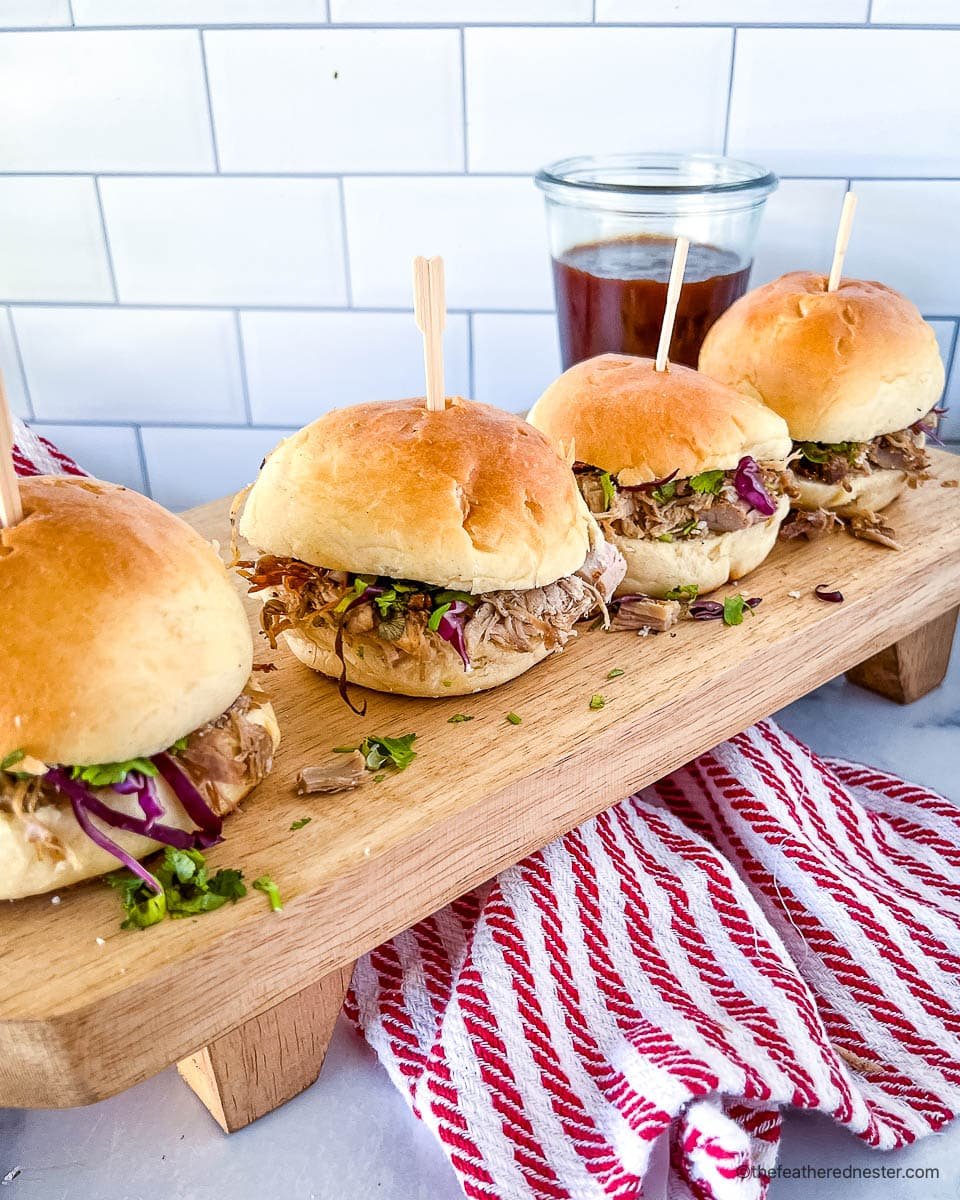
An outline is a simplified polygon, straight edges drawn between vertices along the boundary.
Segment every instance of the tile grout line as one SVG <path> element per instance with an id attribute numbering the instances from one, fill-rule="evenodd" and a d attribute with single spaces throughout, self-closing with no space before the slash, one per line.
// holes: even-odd
<path id="1" fill-rule="evenodd" d="M 12 309 L 8 304 L 5 308 L 7 320 L 16 360 L 27 405 L 30 420 L 36 420 L 36 413 L 18 334 L 14 320 Z"/>
<path id="2" fill-rule="evenodd" d="M 171 30 L 196 29 L 203 32 L 226 30 L 253 32 L 273 31 L 366 32 L 374 30 L 391 32 L 445 30 L 480 28 L 507 31 L 531 29 L 586 29 L 599 28 L 617 30 L 655 29 L 686 30 L 733 28 L 734 21 L 599 21 L 585 19 L 577 21 L 548 20 L 520 22 L 487 21 L 349 22 L 319 20 L 298 22 L 211 22 L 129 23 L 48 26 L 26 25 L 4 27 L 3 33 L 44 33 L 75 29 L 78 33 L 95 32 L 161 32 Z M 836 31 L 953 32 L 960 31 L 960 20 L 947 23 L 918 22 L 870 22 L 869 30 L 864 20 L 836 22 L 797 21 L 769 22 L 747 21 L 735 22 L 738 28 L 763 31 L 794 30 Z"/>
<path id="3" fill-rule="evenodd" d="M 138 424 L 134 424 L 133 427 L 139 462 L 144 484 L 145 493 L 148 497 L 152 497 L 152 487 L 143 438 L 142 433 L 142 427 Z"/>
<path id="4" fill-rule="evenodd" d="M 354 309 L 352 275 L 350 261 L 348 226 L 347 222 L 347 211 L 344 180 L 343 176 L 338 176 L 338 191 L 340 210 L 340 222 L 344 277 L 347 305 L 347 311 Z"/>
<path id="5" fill-rule="evenodd" d="M 459 31 L 461 88 L 461 131 L 463 147 L 462 151 L 463 173 L 469 173 L 468 129 L 467 104 L 466 56 L 465 39 L 465 30 L 462 26 Z"/>
<path id="6" fill-rule="evenodd" d="M 233 314 L 239 360 L 242 399 L 248 425 L 253 425 L 253 418 L 249 390 L 245 346 L 239 309 L 234 309 Z"/>
<path id="7" fill-rule="evenodd" d="M 469 398 L 476 399 L 476 374 L 474 321 L 475 313 L 471 311 L 467 314 L 468 376 L 468 382 Z"/>
<path id="8" fill-rule="evenodd" d="M 209 78 L 205 41 L 205 32 L 198 28 L 198 34 L 200 49 L 202 73 L 210 132 L 211 144 L 213 154 L 215 174 L 220 175 L 220 158 Z"/>
<path id="9" fill-rule="evenodd" d="M 201 181 L 219 178 L 226 180 L 238 179 L 323 181 L 344 178 L 390 181 L 472 179 L 512 181 L 532 179 L 535 169 L 521 170 L 475 170 L 465 173 L 463 169 L 444 171 L 283 171 L 266 169 L 258 171 L 195 171 L 159 170 L 148 172 L 143 170 L 117 171 L 89 169 L 85 170 L 67 170 L 54 168 L 46 170 L 22 170 L 0 171 L 0 179 L 10 178 L 54 180 L 61 178 L 80 178 L 121 179 L 139 182 L 173 179 Z M 948 175 L 857 174 L 854 178 L 863 182 L 922 184 L 960 182 L 960 172 Z M 778 177 L 783 181 L 837 181 L 843 177 L 832 174 L 779 172 Z"/>
<path id="10" fill-rule="evenodd" d="M 733 92 L 738 28 L 733 26 L 730 60 L 730 64 L 723 139 L 723 154 L 726 155 L 728 151 L 728 146 Z"/>
<path id="11" fill-rule="evenodd" d="M 93 179 L 102 234 L 114 304 L 120 304 L 114 260 L 106 221 L 99 176 L 94 175 Z"/>
<path id="12" fill-rule="evenodd" d="M 76 23 L 73 8 L 73 0 L 67 0 L 67 8 L 71 27 L 76 27 Z"/>

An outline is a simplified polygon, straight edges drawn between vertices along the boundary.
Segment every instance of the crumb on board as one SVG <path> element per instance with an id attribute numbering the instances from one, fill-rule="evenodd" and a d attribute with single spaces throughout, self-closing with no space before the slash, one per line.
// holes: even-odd
<path id="1" fill-rule="evenodd" d="M 106 939 L 98 935 L 95 939 L 96 944 L 101 947 L 106 944 Z"/>
<path id="2" fill-rule="evenodd" d="M 787 593 L 789 598 L 793 599 L 797 599 L 801 598 L 801 592 L 797 590 L 792 590 Z"/>
<path id="3" fill-rule="evenodd" d="M 56 906 L 61 904 L 61 897 L 56 894 L 52 896 L 50 901 L 52 905 Z"/>

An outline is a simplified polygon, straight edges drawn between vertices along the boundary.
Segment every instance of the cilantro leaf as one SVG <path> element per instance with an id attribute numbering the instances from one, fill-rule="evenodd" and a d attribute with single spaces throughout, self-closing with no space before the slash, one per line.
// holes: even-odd
<path id="1" fill-rule="evenodd" d="M 293 821 L 290 827 L 290 831 L 296 831 L 306 826 L 313 819 L 310 817 L 302 817 Z"/>
<path id="2" fill-rule="evenodd" d="M 601 472 L 599 478 L 604 500 L 604 511 L 608 511 L 616 497 L 616 488 L 609 472 Z"/>
<path id="3" fill-rule="evenodd" d="M 511 724 L 516 726 L 522 724 L 522 718 L 514 712 L 508 712 L 506 715 L 506 720 Z"/>
<path id="4" fill-rule="evenodd" d="M 665 599 L 680 601 L 691 601 L 697 598 L 699 590 L 698 585 L 694 584 L 680 584 L 665 593 Z"/>
<path id="5" fill-rule="evenodd" d="M 439 605 L 432 612 L 427 622 L 427 626 L 431 631 L 436 632 L 444 615 L 452 607 L 452 602 L 447 602 Z"/>
<path id="6" fill-rule="evenodd" d="M 614 668 L 609 671 L 606 678 L 612 680 L 623 676 L 625 673 L 624 669 L 618 668 Z"/>
<path id="7" fill-rule="evenodd" d="M 129 774 L 135 771 L 150 777 L 156 777 L 159 773 L 157 768 L 148 758 L 135 758 L 123 762 L 71 767 L 71 778 L 82 781 L 95 788 L 108 786 L 124 782 Z"/>
<path id="8" fill-rule="evenodd" d="M 384 737 L 372 735 L 365 739 L 360 748 L 368 759 L 376 752 L 377 763 L 369 769 L 375 769 L 390 762 L 399 771 L 406 769 L 417 756 L 417 752 L 412 749 L 412 745 L 418 735 L 411 733 L 396 737 Z"/>
<path id="9" fill-rule="evenodd" d="M 448 718 L 448 723 L 457 724 L 472 721 L 475 717 L 462 713 L 458 713 Z"/>
<path id="10" fill-rule="evenodd" d="M 163 890 L 157 894 L 138 877 L 127 871 L 107 875 L 106 882 L 118 893 L 125 916 L 121 929 L 143 929 L 160 922 L 166 917 L 177 919 L 214 911 L 230 901 L 235 901 L 247 894 L 241 872 L 233 869 L 221 869 L 209 880 L 205 857 L 198 851 L 167 847 L 161 864 L 154 875 Z"/>
<path id="11" fill-rule="evenodd" d="M 741 625 L 745 615 L 751 613 L 752 609 L 742 595 L 734 594 L 723 599 L 723 623 L 729 626 Z"/>
<path id="12" fill-rule="evenodd" d="M 282 902 L 280 892 L 276 883 L 268 876 L 262 876 L 253 882 L 253 888 L 267 895 L 270 905 L 272 911 L 277 912 L 282 911 Z"/>
<path id="13" fill-rule="evenodd" d="M 25 758 L 25 751 L 21 749 L 16 749 L 0 760 L 0 771 L 11 771 L 13 767 Z"/>
<path id="14" fill-rule="evenodd" d="M 605 707 L 606 699 L 600 693 L 592 695 L 588 706 L 590 710 L 597 711 Z"/>
<path id="15" fill-rule="evenodd" d="M 689 481 L 693 491 L 703 494 L 718 494 L 721 489 L 725 472 L 721 470 L 710 470 L 691 477 Z"/>
<path id="16" fill-rule="evenodd" d="M 676 493 L 677 485 L 676 481 L 670 481 L 664 483 L 652 491 L 651 495 L 656 504 L 664 504 L 675 497 Z"/>

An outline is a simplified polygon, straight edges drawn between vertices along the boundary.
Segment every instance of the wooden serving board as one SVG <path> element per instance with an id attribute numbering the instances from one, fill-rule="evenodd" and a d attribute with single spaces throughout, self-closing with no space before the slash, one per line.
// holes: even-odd
<path id="1" fill-rule="evenodd" d="M 782 544 L 739 590 L 764 600 L 756 615 L 734 629 L 715 622 L 685 622 L 665 636 L 590 632 L 516 681 L 475 697 L 428 701 L 368 693 L 368 716 L 360 719 L 341 704 L 334 685 L 260 640 L 258 661 L 275 661 L 280 670 L 260 677 L 272 694 L 284 737 L 273 773 L 228 825 L 226 843 L 210 853 L 211 865 L 241 867 L 249 880 L 268 872 L 283 889 L 284 912 L 274 915 L 259 892 L 203 918 L 167 922 L 143 932 L 122 932 L 115 894 L 99 882 L 65 890 L 57 906 L 44 896 L 0 907 L 0 1106 L 75 1106 L 109 1096 L 176 1062 L 225 1129 L 238 1127 L 287 1099 L 315 1079 L 355 959 L 365 952 L 599 811 L 859 663 L 858 681 L 906 701 L 937 684 L 945 671 L 960 592 L 960 491 L 933 482 L 901 498 L 888 512 L 906 549 L 900 554 L 838 534 L 813 544 Z M 332 746 L 358 742 L 364 734 L 396 735 L 415 731 L 418 758 L 407 771 L 340 795 L 297 798 L 293 784 L 300 766 L 330 761 Z M 197 529 L 227 545 L 226 501 L 187 514 Z M 934 473 L 944 479 L 960 478 L 960 460 L 936 452 Z M 812 596 L 817 583 L 843 590 L 844 604 L 825 604 Z M 608 700 L 599 712 L 587 706 L 598 691 Z M 469 723 L 448 723 L 458 711 L 474 717 Z M 306 815 L 313 819 L 297 832 L 290 823 Z M 511 710 L 523 718 L 516 727 L 505 720 Z"/>

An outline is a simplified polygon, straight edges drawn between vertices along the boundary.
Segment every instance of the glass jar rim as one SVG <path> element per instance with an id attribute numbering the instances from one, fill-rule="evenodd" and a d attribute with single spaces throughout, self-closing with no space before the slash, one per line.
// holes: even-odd
<path id="1" fill-rule="evenodd" d="M 721 155 L 656 152 L 635 152 L 622 154 L 573 156 L 545 165 L 534 175 L 536 185 L 545 192 L 568 193 L 570 198 L 587 193 L 642 196 L 683 196 L 737 194 L 767 195 L 777 188 L 779 181 L 774 173 L 754 163 Z M 599 178 L 577 178 L 577 173 L 643 171 L 682 174 L 685 167 L 699 168 L 714 172 L 714 181 L 698 180 L 664 183 L 624 182 Z"/>

